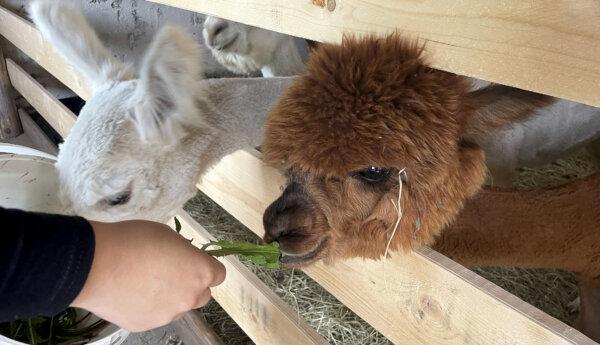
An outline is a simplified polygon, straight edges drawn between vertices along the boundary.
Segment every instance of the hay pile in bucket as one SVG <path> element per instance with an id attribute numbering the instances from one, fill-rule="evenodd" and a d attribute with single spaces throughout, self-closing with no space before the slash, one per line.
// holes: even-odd
<path id="1" fill-rule="evenodd" d="M 303 318 L 332 344 L 390 344 L 388 340 L 317 284 L 300 271 L 287 269 L 269 270 L 254 265 L 250 262 L 245 262 L 261 279 L 298 312 L 298 316 Z M 478 268 L 474 271 L 538 308 L 568 324 L 572 323 L 577 312 L 571 303 L 577 298 L 576 280 L 572 274 L 555 270 L 502 268 Z M 589 175 L 600 167 L 590 154 L 583 150 L 572 156 L 537 169 L 521 169 L 515 185 L 522 187 L 557 185 Z M 217 238 L 231 240 L 244 240 L 258 242 L 258 238 L 250 231 L 201 192 L 186 205 L 186 211 Z M 202 309 L 209 323 L 221 337 L 226 344 L 252 344 L 252 342 L 218 305 L 214 302 Z"/>

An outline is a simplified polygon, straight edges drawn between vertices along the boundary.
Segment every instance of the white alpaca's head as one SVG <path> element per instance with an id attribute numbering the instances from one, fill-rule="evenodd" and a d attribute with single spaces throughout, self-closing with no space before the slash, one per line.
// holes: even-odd
<path id="1" fill-rule="evenodd" d="M 68 211 L 94 220 L 113 221 L 130 219 L 167 220 L 196 192 L 195 186 L 200 175 L 225 155 L 242 148 L 257 146 L 262 139 L 262 121 L 268 110 L 289 82 L 284 78 L 265 79 L 255 78 L 209 80 L 203 79 L 200 47 L 189 34 L 173 27 L 165 27 L 157 34 L 146 53 L 136 76 L 130 67 L 115 60 L 77 8 L 57 0 L 36 0 L 31 5 L 30 12 L 35 24 L 64 60 L 91 83 L 92 92 L 69 135 L 60 147 L 57 165 L 63 197 Z"/>
<path id="2" fill-rule="evenodd" d="M 173 27 L 165 27 L 158 33 L 146 54 L 139 70 L 139 77 L 135 78 L 129 67 L 116 61 L 105 47 L 77 9 L 60 1 L 44 0 L 34 2 L 29 9 L 34 21 L 43 34 L 68 63 L 88 79 L 93 89 L 93 94 L 81 111 L 74 127 L 60 148 L 57 165 L 62 193 L 69 207 L 75 213 L 97 220 L 118 220 L 132 218 L 162 220 L 172 212 L 172 203 L 181 206 L 193 193 L 193 185 L 185 190 L 178 188 L 181 180 L 194 180 L 200 168 L 178 165 L 177 159 L 184 155 L 181 138 L 186 137 L 189 127 L 197 132 L 209 127 L 204 121 L 196 105 L 196 97 L 202 76 L 199 46 L 187 33 Z"/>
<path id="3" fill-rule="evenodd" d="M 304 61 L 308 55 L 308 46 L 305 40 L 276 32 L 215 17 L 207 16 L 204 25 L 203 35 L 205 42 L 218 62 L 234 73 L 249 74 L 261 70 L 264 76 L 288 76 L 298 74 L 304 69 Z"/>

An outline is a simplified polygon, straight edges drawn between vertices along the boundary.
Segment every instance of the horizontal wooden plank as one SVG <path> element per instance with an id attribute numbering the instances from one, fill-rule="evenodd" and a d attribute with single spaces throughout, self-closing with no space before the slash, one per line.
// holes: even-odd
<path id="1" fill-rule="evenodd" d="M 64 84 L 83 98 L 88 98 L 91 94 L 91 88 L 88 82 L 67 66 L 59 55 L 55 52 L 50 44 L 44 39 L 39 31 L 32 23 L 24 19 L 4 8 L 0 6 L 0 34 L 53 75 Z"/>
<path id="2" fill-rule="evenodd" d="M 316 264 L 304 270 L 307 274 L 392 341 L 399 344 L 570 344 L 595 344 L 591 340 L 572 328 L 547 315 L 458 264 L 430 249 L 424 249 L 409 255 L 395 255 L 385 261 L 374 261 L 357 259 L 344 261 L 332 265 Z M 226 157 L 201 180 L 199 188 L 258 235 L 262 236 L 264 231 L 261 222 L 263 210 L 281 193 L 282 176 L 275 170 L 262 164 L 256 152 L 240 151 Z"/>
<path id="3" fill-rule="evenodd" d="M 7 67 L 12 85 L 38 112 L 61 136 L 65 137 L 73 126 L 76 120 L 76 116 L 32 77 L 12 60 L 7 59 Z"/>
<path id="4" fill-rule="evenodd" d="M 593 105 L 600 106 L 600 90 L 598 86 L 600 75 L 600 2 L 593 0 L 566 0 L 548 1 L 526 0 L 489 1 L 469 0 L 464 1 L 360 0 L 295 1 L 277 0 L 149 0 L 154 2 L 209 14 L 248 24 L 319 41 L 340 42 L 343 33 L 363 34 L 368 32 L 387 33 L 397 29 L 407 36 L 418 37 L 427 41 L 426 52 L 433 67 L 459 74 L 500 83 Z"/>
<path id="5" fill-rule="evenodd" d="M 331 265 L 317 264 L 305 270 L 309 275 L 395 343 L 428 344 L 498 343 L 503 344 L 593 344 L 593 342 L 573 329 L 546 315 L 461 266 L 426 248 L 419 252 L 404 256 L 394 256 L 389 260 L 378 262 L 358 260 L 350 260 Z M 206 175 L 199 186 L 207 194 L 259 235 L 263 232 L 261 218 L 265 208 L 279 193 L 283 178 L 277 171 L 264 166 L 255 153 L 238 152 L 227 157 Z M 247 298 L 253 294 L 239 294 L 246 283 L 237 281 L 239 290 L 230 290 L 214 293 L 231 294 L 231 298 Z M 65 76 L 65 65 L 55 64 L 60 76 Z M 238 317 L 243 318 L 250 312 L 248 301 L 243 301 L 247 308 Z M 260 303 L 267 303 L 271 300 L 265 296 L 269 291 L 265 291 Z M 280 340 L 286 343 L 293 341 L 294 335 Z M 195 233 L 185 232 L 189 237 Z M 294 318 L 284 321 L 291 323 Z M 236 272 L 237 268 L 227 268 Z M 179 215 L 184 220 L 186 215 Z"/>
<path id="6" fill-rule="evenodd" d="M 299 316 L 253 273 L 237 259 L 233 257 L 227 257 L 220 260 L 226 266 L 227 276 L 223 284 L 211 289 L 214 298 L 255 343 L 260 344 L 286 345 L 323 344 L 329 344 L 318 333 L 304 322 Z M 185 211 L 181 210 L 177 216 L 182 226 L 181 235 L 192 240 L 192 244 L 200 247 L 214 238 L 201 226 L 192 219 Z"/>

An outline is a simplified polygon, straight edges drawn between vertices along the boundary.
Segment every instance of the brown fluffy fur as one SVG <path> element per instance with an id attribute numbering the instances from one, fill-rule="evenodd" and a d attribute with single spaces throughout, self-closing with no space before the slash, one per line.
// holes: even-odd
<path id="1" fill-rule="evenodd" d="M 283 194 L 265 212 L 266 241 L 277 240 L 287 255 L 282 259 L 291 266 L 302 266 L 318 260 L 351 257 L 381 258 L 391 237 L 398 214 L 392 202 L 398 198 L 399 177 L 403 176 L 402 205 L 403 216 L 391 244 L 391 250 L 408 249 L 430 244 L 445 229 L 435 248 L 463 263 L 475 265 L 515 265 L 523 267 L 554 267 L 574 271 L 585 279 L 585 300 L 600 301 L 600 264 L 600 232 L 596 231 L 600 220 L 600 175 L 559 188 L 521 192 L 488 189 L 469 201 L 482 187 L 486 172 L 483 152 L 468 141 L 486 132 L 513 122 L 524 120 L 537 109 L 553 101 L 550 97 L 496 85 L 469 93 L 467 81 L 463 78 L 426 67 L 419 46 L 402 40 L 397 34 L 384 38 L 345 38 L 341 46 L 322 45 L 313 53 L 306 70 L 287 91 L 267 118 L 265 140 L 262 148 L 266 161 L 286 168 L 289 183 Z M 392 169 L 392 177 L 379 183 L 367 183 L 358 179 L 354 173 L 370 166 Z M 594 315 L 599 311 L 588 304 L 582 307 L 587 315 Z M 404 168 L 407 175 L 398 174 Z"/>
<path id="2" fill-rule="evenodd" d="M 600 319 L 600 230 L 600 172 L 589 177 L 563 186 L 548 189 L 516 190 L 487 188 L 467 203 L 454 224 L 444 231 L 436 242 L 433 248 L 467 266 L 513 266 L 527 268 L 553 268 L 576 272 L 581 280 L 579 288 L 581 301 L 576 327 L 596 341 L 600 340 L 600 330 L 598 326 Z"/>
<path id="3" fill-rule="evenodd" d="M 321 256 L 333 257 L 362 256 L 376 258 L 382 254 L 397 217 L 390 200 L 396 200 L 398 191 L 397 177 L 392 177 L 385 186 L 370 186 L 350 176 L 353 172 L 372 166 L 391 168 L 396 173 L 404 168 L 408 176 L 402 202 L 404 215 L 391 247 L 409 249 L 432 242 L 435 236 L 453 220 L 465 200 L 475 194 L 484 182 L 486 173 L 483 151 L 462 140 L 463 130 L 474 109 L 468 90 L 469 84 L 464 78 L 425 67 L 420 46 L 403 40 L 396 34 L 385 38 L 345 38 L 341 46 L 322 45 L 312 55 L 304 75 L 300 76 L 282 97 L 267 119 L 265 139 L 262 148 L 266 160 L 274 165 L 283 162 L 295 171 L 293 176 L 302 176 L 300 184 L 307 203 L 311 203 L 312 226 L 302 226 L 304 238 L 313 237 L 311 233 L 327 236 L 329 245 L 322 251 Z M 291 252 L 303 252 L 315 246 L 315 240 L 302 241 L 283 241 L 283 247 Z"/>
<path id="4" fill-rule="evenodd" d="M 600 233 L 598 226 L 600 220 L 600 172 L 588 177 L 559 187 L 525 190 L 486 188 L 474 198 L 466 203 L 464 209 L 450 227 L 442 233 L 433 248 L 461 263 L 471 266 L 512 266 L 530 268 L 551 267 L 575 272 L 591 284 L 600 287 Z"/>

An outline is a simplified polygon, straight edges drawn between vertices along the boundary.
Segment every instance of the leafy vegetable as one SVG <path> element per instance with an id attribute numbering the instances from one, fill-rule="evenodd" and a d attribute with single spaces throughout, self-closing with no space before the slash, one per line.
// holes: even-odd
<path id="1" fill-rule="evenodd" d="M 0 334 L 14 340 L 34 345 L 81 344 L 86 343 L 99 334 L 99 332 L 107 326 L 108 322 L 100 320 L 81 328 L 81 324 L 91 316 L 91 313 L 87 313 L 82 317 L 78 318 L 76 310 L 72 308 L 69 308 L 53 317 L 36 317 L 26 320 L 20 320 L 12 321 L 0 324 Z"/>
<path id="2" fill-rule="evenodd" d="M 279 244 L 275 242 L 270 244 L 262 245 L 241 241 L 231 242 L 223 240 L 218 241 L 212 241 L 202 246 L 201 250 L 205 250 L 210 255 L 217 257 L 232 255 L 236 255 L 243 258 L 247 258 L 259 265 L 269 268 L 280 268 L 280 258 L 282 254 L 279 248 Z M 175 228 L 176 233 L 180 233 L 182 228 L 180 221 L 174 216 Z M 207 249 L 210 247 L 218 247 L 218 249 Z"/>
<path id="3" fill-rule="evenodd" d="M 178 217 L 174 217 L 175 227 L 176 232 L 179 233 L 181 232 L 182 227 L 180 221 L 176 218 Z"/>
<path id="4" fill-rule="evenodd" d="M 254 263 L 270 268 L 280 268 L 280 258 L 282 254 L 278 243 L 276 242 L 264 245 L 255 244 L 248 242 L 239 241 L 235 242 L 220 240 L 218 241 L 212 241 L 206 244 L 201 248 L 209 254 L 218 257 L 230 255 L 236 255 L 241 257 L 250 259 Z M 213 249 L 207 250 L 207 248 L 214 246 L 219 247 L 219 249 Z"/>

